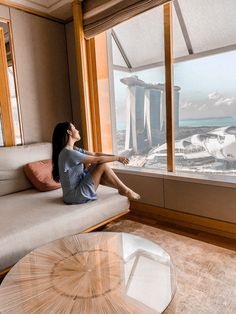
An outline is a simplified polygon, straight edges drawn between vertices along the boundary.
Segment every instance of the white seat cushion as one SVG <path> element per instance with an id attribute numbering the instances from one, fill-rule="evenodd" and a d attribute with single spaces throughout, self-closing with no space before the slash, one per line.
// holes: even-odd
<path id="1" fill-rule="evenodd" d="M 1 197 L 0 208 L 0 270 L 15 264 L 18 260 L 32 250 L 49 242 L 63 237 L 81 232 L 99 223 L 126 211 L 129 207 L 129 202 L 127 198 L 118 194 L 116 190 L 108 187 L 100 186 L 98 190 L 98 200 L 84 204 L 76 205 L 65 205 L 62 200 L 62 190 L 60 189 L 48 192 L 39 192 L 34 189 L 27 190 Z"/>

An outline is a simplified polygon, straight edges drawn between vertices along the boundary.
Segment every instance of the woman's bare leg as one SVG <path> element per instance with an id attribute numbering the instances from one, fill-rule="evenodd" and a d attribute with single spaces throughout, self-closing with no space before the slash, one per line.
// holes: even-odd
<path id="1" fill-rule="evenodd" d="M 116 175 L 110 167 L 105 163 L 103 163 L 91 168 L 90 175 L 91 173 L 95 186 L 96 189 L 100 183 L 101 184 L 109 186 L 117 189 L 123 191 L 128 190 L 128 187 L 124 184 L 122 182 Z"/>
<path id="2" fill-rule="evenodd" d="M 90 173 L 93 179 L 95 185 L 95 189 L 97 189 L 98 185 L 101 184 L 112 187 L 118 189 L 119 193 L 128 197 L 129 199 L 136 200 L 140 198 L 139 194 L 136 193 L 130 189 L 121 181 L 110 167 L 105 163 L 104 163 L 92 168 L 91 169 Z"/>

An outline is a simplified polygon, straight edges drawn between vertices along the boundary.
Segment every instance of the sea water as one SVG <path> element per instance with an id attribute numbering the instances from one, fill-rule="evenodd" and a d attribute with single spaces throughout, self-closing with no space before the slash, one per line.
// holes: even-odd
<path id="1" fill-rule="evenodd" d="M 179 126 L 182 127 L 194 127 L 213 126 L 217 127 L 232 126 L 236 126 L 236 117 L 219 117 L 217 118 L 212 118 L 194 119 L 183 119 L 179 121 Z"/>
<path id="2" fill-rule="evenodd" d="M 182 127 L 201 127 L 208 126 L 217 127 L 236 126 L 236 116 L 232 117 L 224 117 L 212 118 L 192 119 L 180 119 L 179 122 L 179 126 Z M 122 121 L 117 121 L 117 131 L 126 130 L 126 122 Z"/>

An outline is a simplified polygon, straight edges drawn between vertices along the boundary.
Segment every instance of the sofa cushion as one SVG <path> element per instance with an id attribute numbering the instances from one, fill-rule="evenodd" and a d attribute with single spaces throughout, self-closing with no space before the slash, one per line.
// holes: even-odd
<path id="1" fill-rule="evenodd" d="M 36 189 L 43 192 L 57 189 L 61 187 L 61 184 L 54 181 L 52 177 L 52 160 L 50 159 L 46 159 L 48 160 L 44 160 L 32 162 L 25 165 L 23 169 L 27 177 Z"/>
<path id="2" fill-rule="evenodd" d="M 0 196 L 24 190 L 32 187 L 32 185 L 26 177 L 23 170 L 23 166 L 28 163 L 38 160 L 49 159 L 51 158 L 51 143 L 41 143 L 37 144 L 33 144 L 20 146 L 6 147 L 1 147 L 0 150 Z"/>
<path id="3" fill-rule="evenodd" d="M 0 270 L 1 270 L 14 264 L 22 257 L 34 249 L 49 242 L 63 237 L 81 232 L 99 223 L 125 212 L 129 207 L 129 202 L 127 198 L 118 194 L 117 190 L 103 186 L 99 186 L 98 191 L 98 200 L 84 204 L 74 205 L 65 205 L 62 200 L 62 189 L 41 193 L 34 189 L 30 189 L 16 193 L 1 197 L 0 208 Z"/>

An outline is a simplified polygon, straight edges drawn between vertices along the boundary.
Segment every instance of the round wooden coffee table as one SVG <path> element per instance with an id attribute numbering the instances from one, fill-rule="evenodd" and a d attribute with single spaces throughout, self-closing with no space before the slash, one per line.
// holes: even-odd
<path id="1" fill-rule="evenodd" d="M 0 287 L 0 313 L 80 313 L 84 314 L 97 313 L 162 313 L 171 301 L 175 291 L 175 278 L 170 257 L 160 246 L 146 239 L 126 233 L 96 232 L 76 235 L 52 242 L 31 252 L 19 261 L 6 276 Z"/>

